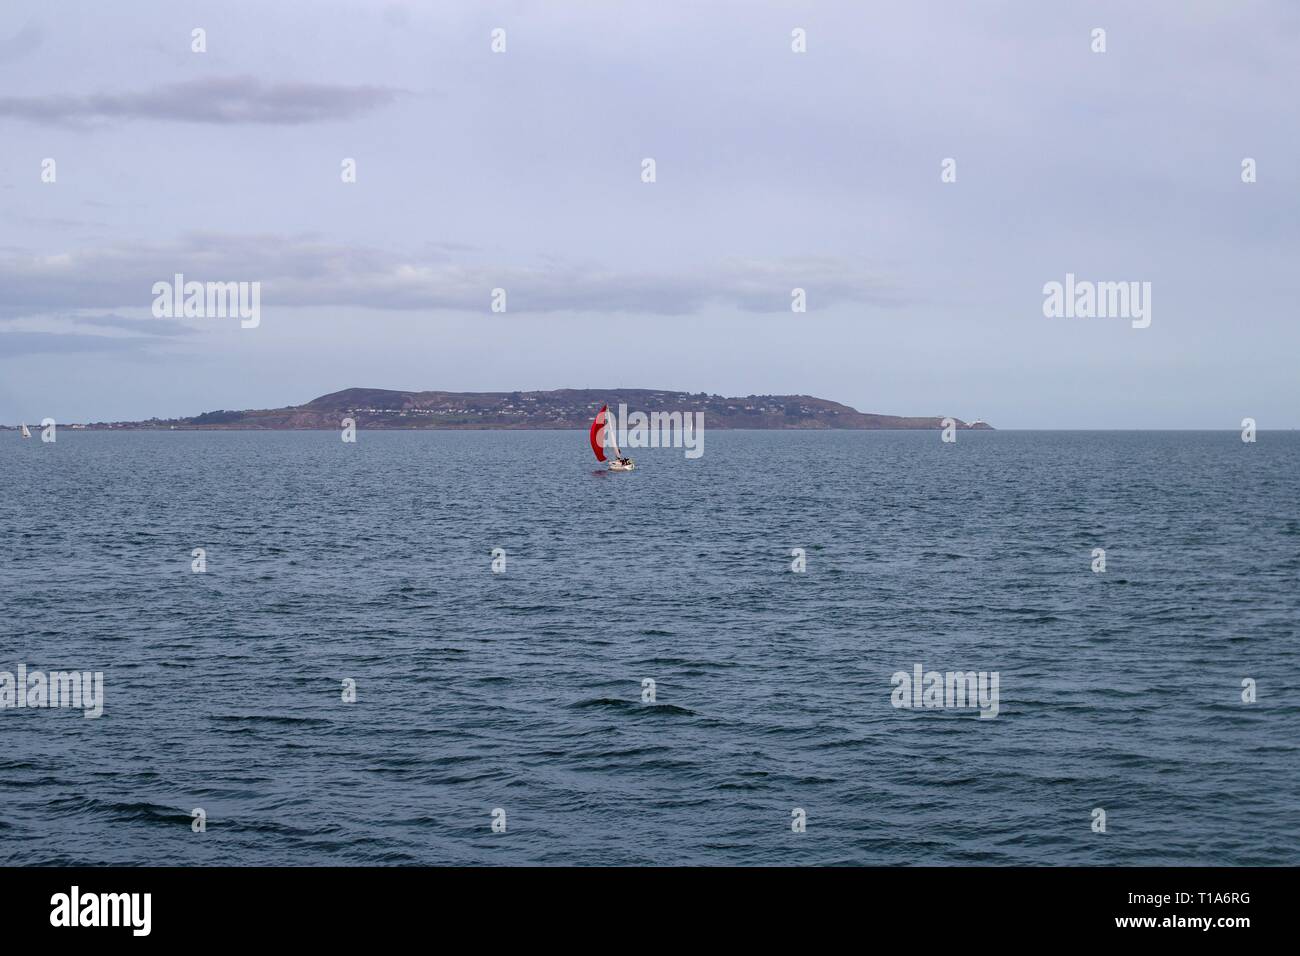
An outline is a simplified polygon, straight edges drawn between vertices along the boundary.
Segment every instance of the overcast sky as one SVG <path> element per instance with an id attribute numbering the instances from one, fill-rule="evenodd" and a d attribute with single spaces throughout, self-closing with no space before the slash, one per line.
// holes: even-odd
<path id="1" fill-rule="evenodd" d="M 115 420 L 294 404 L 349 386 L 476 391 L 617 386 L 716 392 L 813 394 L 877 413 L 979 417 L 1010 428 L 1236 428 L 1249 415 L 1264 429 L 1300 427 L 1297 291 L 1300 255 L 1300 3 L 1278 2 L 762 2 L 362 2 L 62 2 L 7 0 L 0 7 L 0 421 Z M 245 330 L 235 318 L 154 319 L 152 285 L 178 273 L 190 280 L 261 282 L 261 325 Z M 1150 327 L 1137 329 L 1125 318 L 1045 318 L 1043 285 L 1069 273 L 1082 280 L 1151 282 Z M 507 289 L 507 313 L 489 311 L 496 287 Z M 794 287 L 806 289 L 808 312 L 790 311 Z M 791 51 L 793 29 L 806 30 L 807 53 Z M 341 181 L 343 159 L 356 159 L 357 182 Z M 192 52 L 194 28 L 206 29 L 207 53 Z M 492 53 L 492 29 L 505 29 L 506 53 Z M 1242 183 L 1245 157 L 1255 159 L 1258 182 Z M 956 160 L 956 182 L 941 182 L 941 162 Z M 642 182 L 642 159 L 656 160 L 656 182 Z M 1105 28 L 1106 52 L 1093 52 L 1093 29 Z M 43 160 L 55 159 L 55 182 L 42 182 Z"/>

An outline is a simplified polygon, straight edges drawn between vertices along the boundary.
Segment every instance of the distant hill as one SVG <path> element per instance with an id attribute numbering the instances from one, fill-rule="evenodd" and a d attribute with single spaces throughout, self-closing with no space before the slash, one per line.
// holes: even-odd
<path id="1" fill-rule="evenodd" d="M 90 428 L 260 429 L 338 429 L 343 418 L 353 418 L 361 429 L 563 429 L 586 426 L 603 403 L 615 410 L 624 402 L 630 411 L 703 411 L 706 428 L 720 429 L 940 429 L 943 416 L 898 416 L 863 413 L 843 404 L 804 395 L 757 395 L 729 398 L 718 395 L 642 389 L 566 389 L 525 392 L 414 392 L 367 388 L 350 388 L 319 397 L 303 405 L 282 408 L 238 411 L 218 410 L 187 418 L 91 424 Z M 991 428 L 981 421 L 970 425 L 957 419 L 959 428 Z"/>

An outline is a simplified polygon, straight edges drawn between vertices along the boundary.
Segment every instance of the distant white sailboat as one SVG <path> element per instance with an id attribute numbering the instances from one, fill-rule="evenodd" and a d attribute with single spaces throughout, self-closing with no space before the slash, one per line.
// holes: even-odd
<path id="1" fill-rule="evenodd" d="M 31 434 L 28 428 L 24 422 L 20 427 L 21 437 L 27 439 L 31 438 Z"/>

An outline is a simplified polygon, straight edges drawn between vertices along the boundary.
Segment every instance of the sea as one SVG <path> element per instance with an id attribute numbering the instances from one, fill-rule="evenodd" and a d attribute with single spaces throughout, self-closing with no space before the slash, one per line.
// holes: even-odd
<path id="1" fill-rule="evenodd" d="M 636 471 L 611 474 L 592 457 L 585 431 L 363 431 L 349 444 L 336 432 L 61 431 L 53 444 L 0 432 L 0 671 L 102 673 L 101 716 L 71 707 L 0 708 L 0 864 L 312 865 L 503 864 L 566 865 L 1297 865 L 1300 853 L 1300 433 L 1263 431 L 1249 444 L 1236 432 L 961 431 L 950 444 L 936 431 L 709 431 L 699 459 L 678 448 L 635 449 Z M 947 672 L 996 678 L 996 714 L 947 693 Z M 918 672 L 945 682 L 930 700 L 903 687 Z"/>

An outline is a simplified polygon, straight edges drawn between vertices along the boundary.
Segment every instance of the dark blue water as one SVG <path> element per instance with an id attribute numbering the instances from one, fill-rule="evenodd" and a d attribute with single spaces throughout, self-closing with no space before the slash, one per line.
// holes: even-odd
<path id="1" fill-rule="evenodd" d="M 1 433 L 0 668 L 103 670 L 105 715 L 48 709 L 0 710 L 0 863 L 337 864 L 463 863 L 970 864 L 1294 864 L 1300 861 L 1300 587 L 1300 434 L 1263 432 L 1254 446 L 1225 433 L 961 433 L 955 446 L 928 432 L 708 433 L 703 458 L 688 462 L 679 450 L 640 450 L 633 474 L 598 473 L 581 432 L 371 433 L 346 446 L 335 433 L 80 433 L 63 430 L 54 446 Z M 928 669 L 998 671 L 1001 712 L 894 709 L 890 675 L 918 663 Z M 807 549 L 807 573 L 789 571 L 794 547 Z M 1241 702 L 1242 678 L 1257 680 L 1258 702 Z M 207 833 L 191 832 L 191 809 L 207 810 Z M 207 573 L 191 572 L 193 548 L 207 549 Z M 1107 549 L 1107 572 L 1092 573 L 1092 548 Z M 807 811 L 807 833 L 790 831 L 794 807 Z M 641 703 L 642 679 L 656 681 L 656 704 Z M 1107 833 L 1091 831 L 1095 807 L 1107 811 Z M 495 547 L 506 549 L 506 571 L 490 570 Z M 506 833 L 491 832 L 496 807 L 506 810 Z M 357 702 L 340 700 L 346 678 L 356 680 Z"/>

